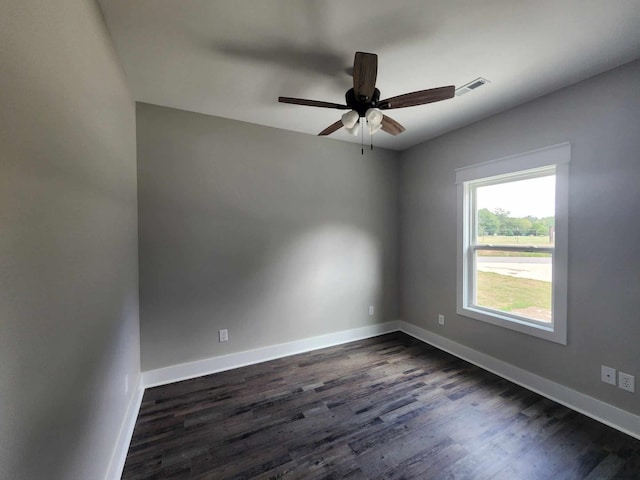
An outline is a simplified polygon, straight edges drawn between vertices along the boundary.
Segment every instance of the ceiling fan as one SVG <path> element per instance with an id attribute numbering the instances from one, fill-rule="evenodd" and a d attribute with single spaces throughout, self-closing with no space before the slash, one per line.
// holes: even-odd
<path id="1" fill-rule="evenodd" d="M 426 104 L 452 98 L 455 93 L 455 86 L 447 86 L 418 91 L 380 100 L 380 92 L 375 86 L 377 75 L 378 58 L 376 54 L 360 52 L 355 52 L 353 71 L 353 87 L 346 92 L 345 97 L 346 105 L 320 101 L 287 97 L 279 97 L 279 102 L 292 104 L 337 109 L 350 111 L 343 115 L 341 119 L 326 128 L 317 135 L 321 136 L 330 135 L 344 126 L 352 135 L 357 135 L 360 125 L 360 118 L 366 119 L 371 134 L 380 129 L 385 132 L 395 136 L 405 131 L 404 126 L 381 112 L 384 110 L 408 107 Z"/>

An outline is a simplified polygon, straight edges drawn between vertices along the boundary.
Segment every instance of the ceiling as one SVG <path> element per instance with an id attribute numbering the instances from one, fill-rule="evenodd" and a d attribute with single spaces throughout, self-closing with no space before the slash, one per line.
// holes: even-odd
<path id="1" fill-rule="evenodd" d="M 640 0 L 305 0 L 98 0 L 136 100 L 315 135 L 340 117 L 340 110 L 281 104 L 276 99 L 285 96 L 344 103 L 344 92 L 353 85 L 349 71 L 356 50 L 378 54 L 378 86 L 382 98 L 445 85 L 462 85 L 480 76 L 492 82 L 466 95 L 437 103 L 389 111 L 390 115 L 408 129 L 396 137 L 380 132 L 375 135 L 373 144 L 399 151 L 640 57 Z M 330 137 L 360 143 L 341 129 Z"/>

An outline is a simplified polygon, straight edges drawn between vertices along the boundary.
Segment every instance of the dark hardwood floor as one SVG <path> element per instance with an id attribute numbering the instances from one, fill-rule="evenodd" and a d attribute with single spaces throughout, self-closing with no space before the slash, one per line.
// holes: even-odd
<path id="1" fill-rule="evenodd" d="M 640 479 L 640 441 L 619 432 L 401 333 L 396 333 L 146 390 L 124 470 L 123 479 L 487 479 L 497 480 L 570 479 Z"/>

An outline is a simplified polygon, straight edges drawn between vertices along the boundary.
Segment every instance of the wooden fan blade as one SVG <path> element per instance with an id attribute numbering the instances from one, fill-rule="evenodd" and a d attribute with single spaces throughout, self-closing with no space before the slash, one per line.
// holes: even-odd
<path id="1" fill-rule="evenodd" d="M 381 124 L 382 125 L 381 129 L 386 132 L 394 136 L 399 134 L 407 130 L 403 126 L 393 119 L 383 114 L 383 118 Z"/>
<path id="2" fill-rule="evenodd" d="M 300 105 L 319 107 L 328 108 L 340 109 L 344 109 L 348 110 L 350 108 L 348 106 L 339 104 L 321 101 L 312 100 L 295 98 L 289 97 L 279 97 L 278 101 L 281 103 L 286 103 Z"/>
<path id="3" fill-rule="evenodd" d="M 356 52 L 354 60 L 353 77 L 354 92 L 356 99 L 361 100 L 364 96 L 366 100 L 370 100 L 374 94 L 377 75 L 377 69 L 378 59 L 376 54 L 360 52 Z"/>
<path id="4" fill-rule="evenodd" d="M 318 136 L 324 136 L 329 135 L 342 128 L 343 124 L 341 120 L 338 120 L 338 121 L 332 124 L 319 133 Z"/>
<path id="5" fill-rule="evenodd" d="M 386 109 L 401 108 L 426 104 L 452 98 L 455 94 L 455 86 L 446 86 L 444 87 L 434 88 L 405 94 L 389 98 L 380 102 L 379 107 L 381 109 Z"/>

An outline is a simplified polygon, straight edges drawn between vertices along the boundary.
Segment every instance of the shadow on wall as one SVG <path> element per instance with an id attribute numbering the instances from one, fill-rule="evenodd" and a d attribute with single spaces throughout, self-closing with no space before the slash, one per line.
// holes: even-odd
<path id="1" fill-rule="evenodd" d="M 142 335 L 148 350 L 143 352 L 143 370 L 196 360 L 229 352 L 226 348 L 241 351 L 366 325 L 382 315 L 369 318 L 368 305 L 374 305 L 381 313 L 384 309 L 383 285 L 383 257 L 382 242 L 375 234 L 354 226 L 336 223 L 292 231 L 278 235 L 279 239 L 234 234 L 235 242 L 224 242 L 224 247 L 209 245 L 207 253 L 201 252 L 178 267 L 187 282 L 183 282 L 170 275 L 154 281 L 167 294 L 153 294 L 153 308 L 147 310 L 149 327 Z M 232 342 L 221 346 L 217 338 L 217 329 L 229 328 Z M 182 256 L 174 255 L 169 271 L 175 272 Z M 175 246 L 177 251 L 184 252 L 185 245 Z"/>

